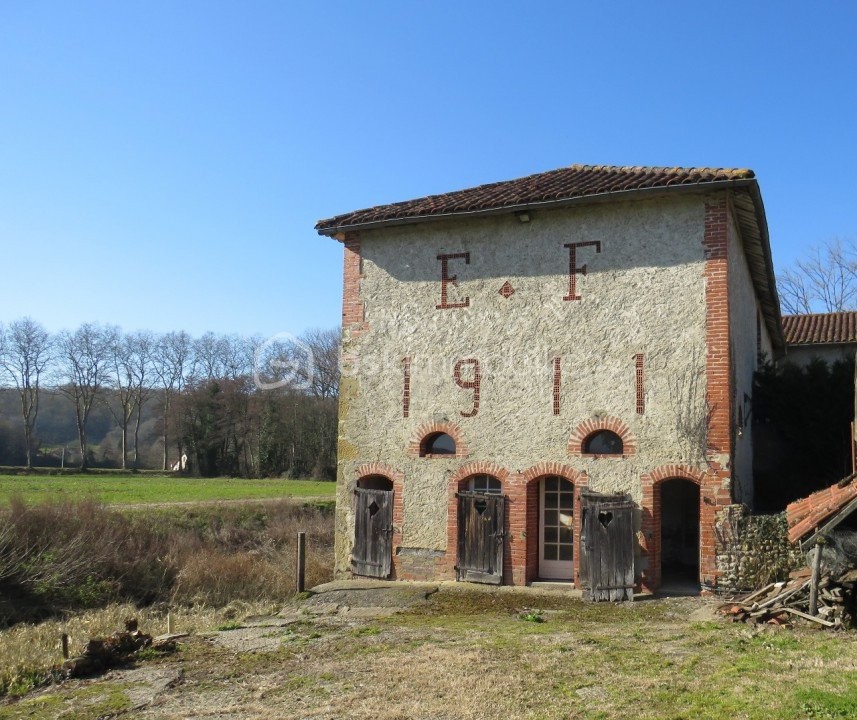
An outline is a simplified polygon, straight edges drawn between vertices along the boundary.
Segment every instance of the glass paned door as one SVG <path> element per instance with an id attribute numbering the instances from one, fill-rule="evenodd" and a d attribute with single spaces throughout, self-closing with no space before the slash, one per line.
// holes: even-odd
<path id="1" fill-rule="evenodd" d="M 540 553 L 539 574 L 541 578 L 552 579 L 573 580 L 573 484 L 564 478 L 557 476 L 545 476 L 540 483 Z"/>

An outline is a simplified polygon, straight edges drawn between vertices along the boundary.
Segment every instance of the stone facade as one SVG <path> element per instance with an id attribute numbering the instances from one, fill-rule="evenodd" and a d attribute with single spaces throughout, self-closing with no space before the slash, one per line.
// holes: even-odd
<path id="1" fill-rule="evenodd" d="M 349 576 L 354 532 L 354 488 L 361 477 L 379 474 L 394 480 L 393 576 L 401 578 L 455 578 L 457 530 L 456 494 L 475 473 L 497 478 L 507 499 L 504 583 L 523 584 L 539 577 L 539 481 L 549 474 L 564 477 L 578 488 L 630 494 L 639 507 L 637 523 L 637 572 L 640 583 L 655 588 L 660 581 L 661 487 L 666 480 L 682 479 L 698 488 L 700 582 L 714 588 L 719 574 L 715 544 L 715 511 L 751 495 L 752 438 L 747 420 L 758 351 L 772 347 L 744 256 L 740 229 L 727 192 L 684 194 L 539 210 L 522 219 L 513 213 L 386 226 L 342 233 L 345 257 L 335 568 L 337 577 Z M 622 438 L 621 454 L 591 454 L 586 440 L 602 429 Z M 451 435 L 456 444 L 456 454 L 425 456 L 424 439 L 439 431 Z M 579 517 L 575 516 L 574 580 L 578 580 Z"/>

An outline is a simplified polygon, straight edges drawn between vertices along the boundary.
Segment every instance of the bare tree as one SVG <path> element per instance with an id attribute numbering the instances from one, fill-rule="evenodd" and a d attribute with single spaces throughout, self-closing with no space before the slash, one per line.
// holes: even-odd
<path id="1" fill-rule="evenodd" d="M 157 339 L 152 357 L 152 368 L 162 389 L 162 397 L 163 471 L 169 470 L 168 452 L 169 448 L 169 423 L 171 406 L 176 395 L 183 393 L 192 368 L 194 342 L 190 335 L 182 331 L 168 333 Z M 179 458 L 182 453 L 181 443 L 179 438 Z"/>
<path id="2" fill-rule="evenodd" d="M 88 453 L 87 426 L 91 409 L 98 392 L 105 380 L 105 375 L 110 356 L 110 349 L 118 332 L 116 328 L 99 326 L 92 323 L 85 323 L 73 332 L 63 331 L 58 338 L 58 352 L 61 368 L 62 383 L 59 388 L 74 406 L 81 458 L 81 470 L 88 469 Z"/>
<path id="3" fill-rule="evenodd" d="M 777 283 L 783 311 L 790 314 L 801 314 L 817 312 L 834 312 L 857 309 L 857 245 L 853 242 L 845 242 L 837 237 L 811 249 L 808 257 L 797 261 L 778 276 Z"/>
<path id="4" fill-rule="evenodd" d="M 133 419 L 134 422 L 134 452 L 133 469 L 138 469 L 139 449 L 139 432 L 143 406 L 150 396 L 150 388 L 146 385 L 149 379 L 152 344 L 152 339 L 149 333 L 141 332 L 130 335 L 124 335 L 119 331 L 109 338 L 109 359 L 105 369 L 105 377 L 108 378 L 114 392 L 105 402 L 109 410 L 121 432 L 121 466 L 124 471 L 128 467 L 129 431 Z"/>
<path id="5" fill-rule="evenodd" d="M 104 370 L 105 381 L 109 383 L 113 391 L 104 401 L 121 432 L 121 466 L 122 470 L 127 470 L 128 438 L 128 429 L 134 409 L 133 398 L 133 388 L 134 380 L 132 370 L 131 348 L 125 336 L 118 332 L 109 338 L 107 350 L 108 355 Z"/>
<path id="6" fill-rule="evenodd" d="M 227 359 L 229 355 L 228 340 L 217 336 L 212 332 L 208 332 L 193 341 L 193 355 L 195 363 L 193 374 L 197 379 L 204 379 L 208 380 L 219 379 L 227 376 Z"/>
<path id="7" fill-rule="evenodd" d="M 306 331 L 300 338 L 311 350 L 313 362 L 312 377 L 308 379 L 310 392 L 317 397 L 326 398 L 338 396 L 339 380 L 339 361 L 341 332 L 339 328 L 330 329 L 314 329 Z"/>
<path id="8" fill-rule="evenodd" d="M 30 318 L 24 318 L 14 322 L 6 329 L 0 329 L 0 364 L 14 383 L 20 397 L 26 449 L 26 464 L 28 469 L 32 469 L 33 437 L 39 411 L 40 385 L 41 378 L 51 361 L 52 339 L 43 326 Z"/>
<path id="9" fill-rule="evenodd" d="M 138 332 L 129 337 L 131 367 L 133 380 L 133 400 L 135 409 L 134 442 L 134 453 L 133 468 L 136 472 L 139 467 L 139 434 L 142 416 L 142 409 L 152 395 L 151 377 L 154 371 L 152 364 L 154 346 L 154 339 L 150 332 Z"/>

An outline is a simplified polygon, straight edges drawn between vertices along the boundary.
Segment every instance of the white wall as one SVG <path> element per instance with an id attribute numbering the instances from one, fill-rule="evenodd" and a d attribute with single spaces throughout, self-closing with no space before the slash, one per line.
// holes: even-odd
<path id="1" fill-rule="evenodd" d="M 733 218 L 729 225 L 727 254 L 728 260 L 729 316 L 734 389 L 732 420 L 735 431 L 733 435 L 732 480 L 735 500 L 753 506 L 753 470 L 752 409 L 753 379 L 757 366 L 757 334 L 759 310 L 755 292 L 747 265 L 739 230 Z M 762 341 L 760 350 L 770 352 L 770 341 L 763 323 L 761 323 Z"/>

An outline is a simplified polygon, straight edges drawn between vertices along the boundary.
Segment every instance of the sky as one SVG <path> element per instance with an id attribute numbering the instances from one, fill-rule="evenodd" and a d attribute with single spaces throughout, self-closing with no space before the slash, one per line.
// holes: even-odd
<path id="1" fill-rule="evenodd" d="M 857 239 L 857 3 L 707 2 L 356 2 L 178 1 L 68 2 L 0 0 L 0 323 L 31 315 L 53 332 L 91 321 L 147 330 L 271 335 L 338 326 L 341 315 L 342 248 L 312 229 L 317 220 L 350 210 L 532 174 L 573 164 L 750 167 L 757 173 L 766 209 L 775 265 L 779 270 L 830 238 Z"/>

